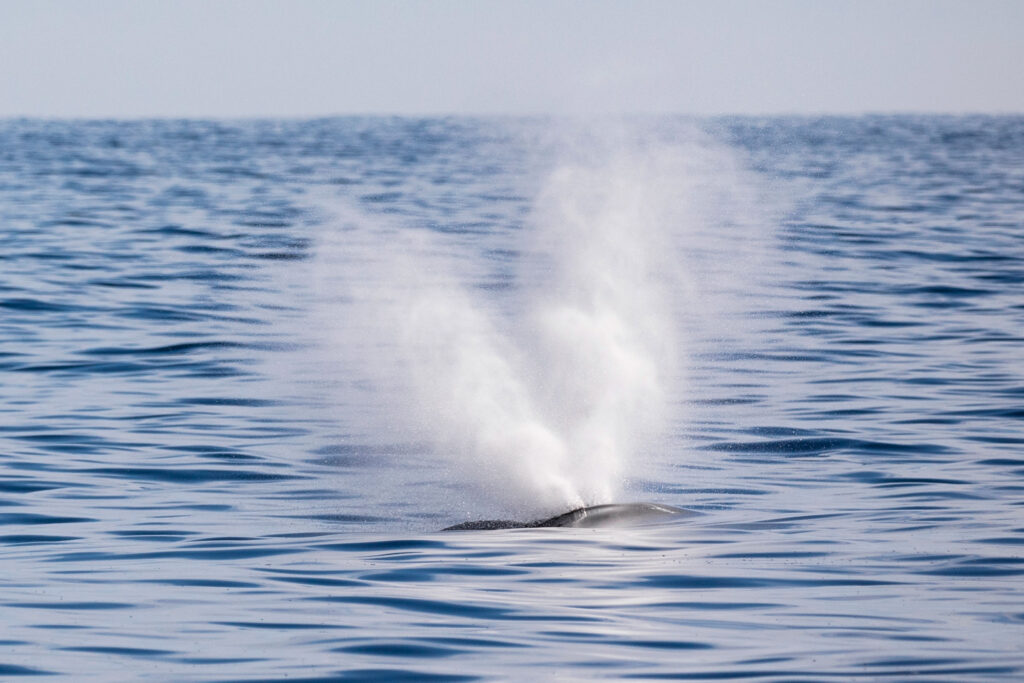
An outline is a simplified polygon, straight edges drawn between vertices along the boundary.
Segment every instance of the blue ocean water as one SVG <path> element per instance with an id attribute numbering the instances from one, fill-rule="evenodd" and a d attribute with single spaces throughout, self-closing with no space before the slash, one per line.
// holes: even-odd
<path id="1" fill-rule="evenodd" d="M 1024 117 L 857 117 L 632 121 L 651 149 L 685 140 L 690 167 L 660 190 L 670 203 L 699 201 L 678 257 L 679 270 L 698 273 L 673 303 L 685 330 L 677 343 L 682 366 L 670 377 L 669 428 L 629 464 L 623 496 L 700 512 L 678 521 L 614 528 L 439 532 L 451 523 L 503 514 L 481 503 L 459 462 L 387 422 L 387 372 L 364 373 L 366 359 L 389 357 L 370 320 L 353 318 L 345 281 L 357 273 L 367 292 L 393 292 L 396 274 L 374 265 L 375 251 L 348 250 L 349 235 L 428 233 L 459 259 L 474 298 L 499 311 L 509 307 L 522 283 L 513 276 L 548 173 L 565 153 L 552 132 L 572 125 L 548 120 L 349 118 L 297 121 L 1 121 L 0 148 L 0 676 L 57 674 L 78 680 L 491 680 L 495 679 L 1018 680 L 1024 666 Z"/>

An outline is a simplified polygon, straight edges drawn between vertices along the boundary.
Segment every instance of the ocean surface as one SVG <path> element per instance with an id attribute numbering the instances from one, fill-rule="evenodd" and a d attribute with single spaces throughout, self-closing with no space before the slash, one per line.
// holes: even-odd
<path id="1" fill-rule="evenodd" d="M 76 680 L 786 680 L 1019 680 L 1024 677 L 1024 117 L 869 116 L 852 118 L 657 118 L 598 125 L 540 119 L 399 118 L 239 121 L 0 121 L 0 677 L 51 675 Z M 452 431 L 483 402 L 492 410 L 466 429 L 502 433 L 504 402 L 408 399 L 422 360 L 390 345 L 403 337 L 374 316 L 443 270 L 457 283 L 440 309 L 517 329 L 520 294 L 563 259 L 595 244 L 586 226 L 597 220 L 644 246 L 652 201 L 673 247 L 655 249 L 672 268 L 653 271 L 662 307 L 619 297 L 620 312 L 645 311 L 652 329 L 670 329 L 672 365 L 650 364 L 664 407 L 661 423 L 636 427 L 644 447 L 617 449 L 596 465 L 580 455 L 579 476 L 614 480 L 615 501 L 675 505 L 698 514 L 608 528 L 442 532 L 441 528 L 475 519 L 536 519 L 555 511 L 524 493 L 546 481 L 546 460 L 492 446 L 486 466 L 423 430 L 436 411 Z M 579 229 L 553 242 L 522 241 L 551 204 L 580 185 L 568 210 Z M 549 403 L 568 409 L 631 390 L 636 376 L 612 376 L 604 392 L 555 392 Z M 404 269 L 386 261 L 411 234 L 421 256 Z M 605 338 L 567 323 L 582 348 Z M 573 377 L 545 376 L 536 386 L 572 383 Z M 640 199 L 609 205 L 608 193 Z M 446 381 L 444 364 L 425 386 Z M 416 423 L 405 408 L 425 405 Z"/>

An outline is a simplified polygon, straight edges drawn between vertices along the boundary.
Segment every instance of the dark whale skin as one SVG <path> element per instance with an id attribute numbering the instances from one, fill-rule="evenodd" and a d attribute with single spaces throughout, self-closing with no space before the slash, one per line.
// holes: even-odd
<path id="1" fill-rule="evenodd" d="M 445 528 L 445 531 L 492 530 L 518 528 L 565 527 L 576 528 L 588 528 L 625 526 L 664 521 L 672 517 L 683 517 L 695 515 L 692 511 L 667 505 L 648 503 L 631 503 L 627 504 L 607 504 L 579 508 L 550 518 L 531 522 L 522 522 L 511 520 L 481 520 L 465 522 Z"/>

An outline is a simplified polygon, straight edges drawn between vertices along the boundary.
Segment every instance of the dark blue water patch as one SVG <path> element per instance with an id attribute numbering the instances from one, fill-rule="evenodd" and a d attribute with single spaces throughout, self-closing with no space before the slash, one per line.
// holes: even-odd
<path id="1" fill-rule="evenodd" d="M 180 466 L 159 468 L 155 467 L 108 467 L 86 468 L 78 471 L 132 480 L 161 482 L 173 484 L 200 484 L 222 482 L 257 482 L 282 481 L 307 478 L 303 475 L 255 471 L 242 468 L 221 468 L 217 469 Z"/>
<path id="2" fill-rule="evenodd" d="M 969 418 L 1022 420 L 1024 417 L 1024 407 L 998 407 L 958 410 L 954 411 L 944 411 L 939 414 L 953 418 Z"/>
<path id="3" fill-rule="evenodd" d="M 107 532 L 109 535 L 136 540 L 164 542 L 176 542 L 190 537 L 198 533 L 193 531 L 177 529 L 142 529 L 135 528 L 131 529 L 114 529 Z"/>
<path id="4" fill-rule="evenodd" d="M 314 578 L 323 577 L 333 578 L 343 571 L 335 569 L 302 569 L 280 568 L 269 568 L 261 567 L 254 570 L 267 575 L 274 579 L 281 577 L 297 577 L 299 578 L 310 577 Z"/>
<path id="5" fill-rule="evenodd" d="M 86 306 L 67 304 L 61 304 L 34 298 L 23 297 L 25 298 L 16 298 L 0 299 L 0 308 L 25 313 L 62 313 L 89 312 L 97 310 Z"/>
<path id="6" fill-rule="evenodd" d="M 955 664 L 962 664 L 966 662 L 963 658 L 941 657 L 890 657 L 869 660 L 860 663 L 861 666 L 870 667 L 883 667 L 887 668 L 896 667 L 902 669 L 906 669 L 919 670 Z"/>
<path id="7" fill-rule="evenodd" d="M 236 166 L 214 166 L 209 169 L 209 173 L 219 176 L 223 176 L 228 179 L 251 180 L 272 180 L 273 176 L 250 169 Z"/>
<path id="8" fill-rule="evenodd" d="M 740 453 L 763 454 L 776 454 L 795 457 L 818 456 L 836 452 L 847 452 L 870 455 L 913 454 L 917 453 L 933 455 L 949 453 L 951 449 L 942 445 L 925 443 L 903 444 L 839 437 L 810 437 L 795 439 L 782 439 L 746 442 L 727 441 L 703 445 L 698 448 L 702 450 Z"/>
<path id="9" fill-rule="evenodd" d="M 81 537 L 75 536 L 42 535 L 38 534 L 8 534 L 6 535 L 0 535 L 0 545 L 31 545 L 61 543 L 71 541 L 80 540 Z"/>
<path id="10" fill-rule="evenodd" d="M 804 551 L 781 551 L 751 552 L 730 552 L 713 554 L 710 556 L 720 558 L 755 559 L 760 558 L 783 559 L 806 559 L 830 557 L 831 553 L 824 552 Z"/>
<path id="11" fill-rule="evenodd" d="M 115 224 L 111 222 L 83 217 L 68 216 L 66 217 L 41 221 L 37 223 L 38 227 L 45 229 L 57 227 L 93 227 L 110 229 L 115 227 Z"/>
<path id="12" fill-rule="evenodd" d="M 90 653 L 137 658 L 158 658 L 176 654 L 176 651 L 149 648 L 127 647 L 97 646 L 70 646 L 59 648 L 61 651 Z"/>
<path id="13" fill-rule="evenodd" d="M 25 513 L 0 513 L 0 525 L 4 524 L 13 525 L 35 525 L 68 524 L 90 522 L 98 521 L 94 518 L 63 516 L 58 516 L 27 512 Z"/>
<path id="14" fill-rule="evenodd" d="M 206 229 L 195 227 L 187 227 L 176 224 L 168 224 L 157 227 L 136 229 L 135 233 L 142 234 L 154 234 L 169 237 L 179 237 L 196 238 L 208 240 L 213 240 L 232 239 L 242 236 L 243 233 L 230 233 L 226 234 L 210 229 Z"/>
<path id="15" fill-rule="evenodd" d="M 638 584 L 655 588 L 685 590 L 744 589 L 756 588 L 765 589 L 828 587 L 857 587 L 898 585 L 900 582 L 855 577 L 838 579 L 821 579 L 815 578 L 793 579 L 711 576 L 675 574 L 671 575 L 650 575 L 638 577 Z"/>
<path id="16" fill-rule="evenodd" d="M 269 538 L 292 539 L 311 539 L 327 537 L 331 535 L 330 532 L 325 532 L 309 531 L 307 532 L 285 532 L 269 534 L 266 536 Z"/>
<path id="17" fill-rule="evenodd" d="M 77 482 L 66 482 L 50 481 L 35 479 L 10 479 L 0 480 L 0 493 L 23 494 L 77 486 L 82 486 Z"/>
<path id="18" fill-rule="evenodd" d="M 142 321 L 151 321 L 156 323 L 203 322 L 217 321 L 256 325 L 267 324 L 259 318 L 235 316 L 217 315 L 192 306 L 187 309 L 161 305 L 150 304 L 148 305 L 130 305 L 111 311 L 111 315 Z M 161 278 L 153 278 L 157 281 Z"/>
<path id="19" fill-rule="evenodd" d="M 366 582 L 359 580 L 345 579 L 320 576 L 280 576 L 273 577 L 273 581 L 302 585 L 320 587 L 350 587 L 365 586 Z"/>
<path id="20" fill-rule="evenodd" d="M 457 682 L 481 680 L 480 676 L 448 673 L 439 674 L 407 669 L 381 668 L 364 668 L 348 670 L 317 677 L 294 678 L 289 675 L 288 680 L 294 683 L 377 683 L 381 681 L 392 681 L 396 683 L 443 683 L 448 681 Z M 253 683 L 278 683 L 280 678 L 272 679 L 244 679 Z"/>
<path id="21" fill-rule="evenodd" d="M 234 509 L 234 505 L 223 503 L 187 503 L 167 504 L 153 507 L 139 506 L 138 509 L 143 510 L 173 510 L 197 512 L 226 512 Z"/>
<path id="22" fill-rule="evenodd" d="M 928 477 L 895 477 L 885 472 L 871 471 L 859 471 L 836 475 L 840 478 L 849 479 L 883 488 L 896 488 L 938 484 L 939 485 L 950 485 L 957 486 L 970 484 L 970 481 Z"/>
<path id="23" fill-rule="evenodd" d="M 192 547 L 229 547 L 241 543 L 248 543 L 258 540 L 254 538 L 241 536 L 217 536 L 215 537 L 208 537 L 195 540 L 191 542 Z"/>
<path id="24" fill-rule="evenodd" d="M 174 452 L 179 452 L 196 454 L 200 456 L 213 454 L 226 453 L 231 453 L 231 450 L 221 445 L 205 444 L 169 444 L 161 446 L 163 449 Z M 153 405 L 164 405 L 162 403 Z"/>
<path id="25" fill-rule="evenodd" d="M 9 369 L 20 372 L 66 375 L 86 375 L 91 374 L 114 375 L 127 375 L 147 373 L 154 369 L 152 365 L 145 363 L 117 362 L 62 362 L 49 364 L 21 364 Z M 190 367 L 186 365 L 179 365 L 175 367 Z"/>
<path id="26" fill-rule="evenodd" d="M 212 406 L 264 407 L 272 407 L 280 405 L 280 401 L 273 399 L 241 398 L 240 397 L 189 397 L 176 400 L 176 404 L 187 405 Z"/>
<path id="27" fill-rule="evenodd" d="M 271 492 L 264 494 L 270 497 L 294 500 L 320 501 L 320 507 L 324 501 L 338 501 L 355 498 L 352 494 L 338 496 L 331 488 L 323 487 L 316 488 L 290 488 L 285 492 L 278 494 Z M 302 514 L 300 515 L 276 515 L 275 517 L 282 519 L 296 518 L 305 519 L 310 519 L 309 515 Z"/>
<path id="28" fill-rule="evenodd" d="M 837 351 L 811 353 L 800 350 L 787 350 L 775 353 L 753 352 L 718 351 L 699 354 L 696 358 L 716 363 L 732 363 L 743 361 L 758 365 L 769 366 L 779 363 L 813 363 L 854 365 L 853 361 L 842 361 L 834 357 Z M 735 402 L 743 399 L 734 399 Z M 694 402 L 700 404 L 699 400 Z"/>
<path id="29" fill-rule="evenodd" d="M 341 543 L 322 544 L 316 547 L 325 550 L 360 553 L 366 552 L 383 553 L 390 553 L 398 551 L 421 550 L 442 550 L 450 548 L 449 544 L 444 542 L 425 539 L 407 539 L 397 538 L 388 540 L 370 541 L 357 541 Z"/>
<path id="30" fill-rule="evenodd" d="M 924 295 L 941 297 L 946 298 L 969 298 L 989 296 L 999 293 L 995 290 L 986 288 L 977 288 L 947 285 L 927 285 L 925 286 L 912 286 L 900 288 L 893 288 L 892 293 L 898 295 Z"/>
<path id="31" fill-rule="evenodd" d="M 967 434 L 963 437 L 969 441 L 988 444 L 1011 445 L 1024 445 L 1024 437 L 1012 436 L 1003 436 L 988 434 Z M 1024 465 L 1024 458 L 1015 461 L 1008 458 L 994 458 L 990 459 L 979 460 L 978 463 L 985 465 L 994 465 L 1005 464 L 1008 462 L 1015 462 L 1019 465 Z"/>
<path id="32" fill-rule="evenodd" d="M 503 620 L 516 618 L 517 612 L 512 608 L 474 604 L 464 604 L 421 598 L 406 598 L 381 596 L 335 595 L 306 598 L 314 601 L 379 607 L 406 612 L 421 613 L 471 619 Z"/>
<path id="33" fill-rule="evenodd" d="M 48 562 L 72 563 L 93 562 L 106 562 L 160 559 L 161 560 L 196 560 L 208 562 L 246 560 L 292 554 L 300 551 L 294 548 L 277 546 L 273 547 L 257 547 L 240 545 L 235 547 L 215 548 L 180 548 L 168 550 L 137 553 L 129 552 L 109 552 L 89 551 L 58 554 L 47 558 Z"/>
<path id="34" fill-rule="evenodd" d="M 977 564 L 965 563 L 939 568 L 925 570 L 919 573 L 934 576 L 944 576 L 957 577 L 965 579 L 976 578 L 1007 577 L 1024 576 L 1024 567 L 1009 567 L 999 566 L 999 562 L 988 564 Z"/>
<path id="35" fill-rule="evenodd" d="M 0 661 L 0 676 L 25 676 L 48 675 L 54 675 L 54 672 L 11 664 L 6 664 Z"/>
<path id="36" fill-rule="evenodd" d="M 249 257 L 259 259 L 271 261 L 302 261 L 311 258 L 311 254 L 300 252 L 269 251 L 267 252 L 256 252 L 248 254 Z"/>
<path id="37" fill-rule="evenodd" d="M 629 648 L 634 648 L 650 650 L 682 651 L 705 650 L 714 649 L 714 645 L 702 642 L 679 640 L 652 640 L 621 638 L 603 638 L 602 641 L 610 646 L 623 646 Z M 590 636 L 580 640 L 591 640 Z"/>
<path id="38" fill-rule="evenodd" d="M 775 517 L 756 521 L 742 522 L 737 523 L 733 522 L 717 525 L 718 528 L 752 531 L 763 530 L 780 530 L 796 528 L 808 528 L 812 522 L 843 517 L 846 513 L 836 512 L 827 512 L 810 515 L 794 515 L 782 517 Z M 713 539 L 701 539 L 705 543 L 713 542 Z"/>
<path id="39" fill-rule="evenodd" d="M 475 650 L 483 648 L 488 649 L 519 649 L 527 647 L 524 644 L 508 640 L 502 640 L 491 638 L 487 638 L 463 636 L 456 636 L 452 637 L 418 637 L 413 640 L 420 642 L 433 643 L 441 645 L 448 645 L 464 649 L 471 649 Z"/>
<path id="40" fill-rule="evenodd" d="M 245 252 L 236 248 L 220 247 L 212 245 L 200 244 L 195 245 L 181 245 L 174 248 L 175 250 L 184 254 L 195 254 L 228 259 L 233 259 L 245 256 Z"/>
<path id="41" fill-rule="evenodd" d="M 160 289 L 160 285 L 140 282 L 133 276 L 127 276 L 119 279 L 99 278 L 90 280 L 86 283 L 91 287 L 98 287 L 122 289 L 134 289 L 149 290 Z"/>
<path id="42" fill-rule="evenodd" d="M 247 228 L 257 228 L 261 229 L 276 228 L 287 228 L 292 227 L 293 221 L 283 217 L 279 214 L 275 213 L 265 213 L 260 215 L 256 215 L 246 212 L 242 217 L 236 218 L 232 221 L 233 224 Z"/>
<path id="43" fill-rule="evenodd" d="M 230 664 L 243 664 L 267 661 L 267 658 L 248 657 L 244 658 L 240 657 L 227 658 L 223 657 L 173 657 L 169 660 L 189 665 L 198 666 L 208 665 L 215 666 L 220 666 Z"/>
<path id="44" fill-rule="evenodd" d="M 1009 557 L 1004 556 L 996 557 L 987 556 L 985 557 L 972 557 L 963 559 L 962 563 L 966 565 L 999 565 L 1020 566 L 1024 565 L 1024 557 L 1019 557 L 1015 556 Z"/>
<path id="45" fill-rule="evenodd" d="M 234 342 L 216 341 L 182 343 L 150 347 L 129 348 L 125 347 L 101 347 L 81 350 L 76 353 L 83 355 L 99 355 L 106 356 L 129 355 L 169 355 L 190 353 L 196 351 L 201 351 L 227 349 L 253 349 L 255 345 Z"/>
<path id="46" fill-rule="evenodd" d="M 424 658 L 422 659 L 445 658 L 468 652 L 467 650 L 413 642 L 376 641 L 347 645 L 332 649 L 333 652 L 341 652 L 379 657 Z"/>
<path id="47" fill-rule="evenodd" d="M 976 675 L 985 676 L 1000 676 L 1017 672 L 1021 668 L 1010 666 L 965 667 L 941 668 L 895 666 L 890 669 L 882 671 L 865 671 L 840 667 L 833 670 L 814 669 L 804 670 L 782 669 L 776 667 L 763 669 L 732 669 L 697 672 L 690 671 L 680 672 L 626 674 L 621 677 L 628 679 L 675 680 L 739 680 L 762 679 L 801 682 L 807 682 L 819 680 L 848 680 L 867 677 L 872 678 L 884 677 L 888 680 L 900 680 L 908 676 L 916 678 L 927 676 L 939 676 L 941 680 L 959 680 L 955 677 Z"/>
<path id="48" fill-rule="evenodd" d="M 211 284 L 219 289 L 228 289 L 227 283 L 240 282 L 250 279 L 243 273 L 228 272 L 222 269 L 211 268 L 198 268 L 176 271 L 168 271 L 138 276 L 141 281 L 163 282 L 181 280 L 192 281 Z"/>
<path id="49" fill-rule="evenodd" d="M 1019 536 L 995 537 L 971 540 L 974 543 L 1000 545 L 1009 545 L 1013 546 L 1020 545 L 1024 545 L 1024 535 Z"/>
<path id="50" fill-rule="evenodd" d="M 818 432 L 812 430 L 788 427 L 761 426 L 757 426 L 743 430 L 744 433 L 750 434 L 755 436 L 770 437 L 804 437 L 809 438 L 818 436 Z M 856 399 L 860 397 L 850 395 L 846 396 L 835 396 L 828 398 L 830 400 Z"/>
<path id="51" fill-rule="evenodd" d="M 219 461 L 246 463 L 264 460 L 260 457 L 235 451 L 225 451 L 209 452 L 198 454 L 197 457 Z"/>
<path id="52" fill-rule="evenodd" d="M 751 602 L 741 601 L 731 602 L 709 601 L 660 601 L 651 603 L 652 607 L 675 610 L 691 611 L 715 613 L 719 611 L 750 610 L 764 611 L 784 607 L 783 603 L 765 602 Z"/>
<path id="53" fill-rule="evenodd" d="M 981 500 L 992 499 L 993 496 L 984 492 L 974 493 L 967 491 L 935 490 L 931 490 L 907 492 L 887 494 L 879 497 L 894 500 L 937 501 L 960 500 Z"/>
<path id="54" fill-rule="evenodd" d="M 56 247 L 53 251 L 39 252 L 29 252 L 18 254 L 19 259 L 29 259 L 47 262 L 57 262 L 59 267 L 65 268 L 76 267 L 80 269 L 99 269 L 98 266 L 75 263 L 83 254 L 68 252 Z M 30 303 L 30 308 L 36 307 Z"/>
<path id="55" fill-rule="evenodd" d="M 260 588 L 261 584 L 243 581 L 208 579 L 175 579 L 147 579 L 140 582 L 158 585 L 181 587 L 214 588 Z"/>
<path id="56" fill-rule="evenodd" d="M 348 630 L 356 627 L 342 624 L 295 622 L 260 621 L 246 622 L 237 622 L 227 621 L 225 622 L 211 622 L 212 625 L 219 625 L 234 628 L 266 630 L 298 631 L 307 630 Z"/>
<path id="57" fill-rule="evenodd" d="M 701 406 L 736 406 L 760 403 L 764 398 L 719 398 L 717 399 L 693 399 L 686 402 Z"/>
<path id="58" fill-rule="evenodd" d="M 422 582 L 431 581 L 438 577 L 449 576 L 484 577 L 493 577 L 527 575 L 531 573 L 525 569 L 520 569 L 482 565 L 470 566 L 446 566 L 438 567 L 434 566 L 405 569 L 400 569 L 364 574 L 361 578 L 366 581 L 387 582 Z"/>

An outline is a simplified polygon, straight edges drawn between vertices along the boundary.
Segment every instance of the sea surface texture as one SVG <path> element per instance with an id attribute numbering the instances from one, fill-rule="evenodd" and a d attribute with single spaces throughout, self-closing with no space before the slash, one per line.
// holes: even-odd
<path id="1" fill-rule="evenodd" d="M 1024 679 L 1024 118 L 1008 116 L 664 119 L 585 125 L 553 120 L 352 118 L 307 121 L 0 121 L 0 678 L 40 674 L 83 680 L 992 680 Z M 625 266 L 602 281 L 603 267 L 571 271 L 628 295 L 633 277 L 664 296 L 615 299 L 620 311 L 666 333 L 674 363 L 621 361 L 636 372 L 603 374 L 603 391 L 557 391 L 581 372 L 534 376 L 551 409 L 585 412 L 609 397 L 657 387 L 664 407 L 659 424 L 642 424 L 647 399 L 634 401 L 630 410 L 642 447 L 610 448 L 597 465 L 567 457 L 564 470 L 597 481 L 608 471 L 616 500 L 673 505 L 697 513 L 602 528 L 501 529 L 442 533 L 441 528 L 481 518 L 531 521 L 559 512 L 521 492 L 544 489 L 548 460 L 503 445 L 508 410 L 533 416 L 507 392 L 487 393 L 487 382 L 514 382 L 474 332 L 462 335 L 485 359 L 476 402 L 440 389 L 435 404 L 409 391 L 426 362 L 372 313 L 447 281 L 437 308 L 449 318 L 425 319 L 439 332 L 487 330 L 491 320 L 514 340 L 521 312 L 519 295 L 574 253 Z M 630 250 L 600 250 L 594 221 L 645 246 L 651 202 L 671 241 L 653 243 L 669 270 L 633 270 Z M 581 354 L 618 348 L 604 326 L 565 325 Z M 577 226 L 554 241 L 521 239 L 543 218 Z M 459 436 L 460 419 L 490 460 L 482 466 Z M 590 424 L 589 439 L 618 422 L 617 410 Z M 443 364 L 425 374 L 427 391 L 450 378 Z M 403 267 L 388 259 L 417 244 L 418 256 Z M 621 369 L 605 355 L 592 365 L 596 374 Z M 447 344 L 448 363 L 466 360 L 462 346 Z"/>

